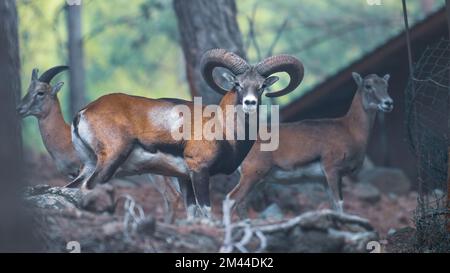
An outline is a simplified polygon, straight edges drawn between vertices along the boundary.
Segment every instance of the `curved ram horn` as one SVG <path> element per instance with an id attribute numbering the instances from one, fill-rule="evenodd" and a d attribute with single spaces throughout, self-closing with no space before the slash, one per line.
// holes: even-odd
<path id="1" fill-rule="evenodd" d="M 235 76 L 241 74 L 242 74 L 250 68 L 250 65 L 243 59 L 234 53 L 228 51 L 224 49 L 211 49 L 204 54 L 201 61 L 201 72 L 204 79 L 211 88 L 217 92 L 223 95 L 228 91 L 219 86 L 213 79 L 213 70 L 217 67 L 221 67 L 229 69 Z"/>
<path id="2" fill-rule="evenodd" d="M 296 58 L 292 56 L 288 55 L 278 55 L 267 58 L 256 65 L 255 68 L 260 75 L 266 78 L 275 73 L 280 72 L 286 72 L 290 77 L 290 81 L 287 87 L 281 90 L 275 92 L 267 93 L 266 94 L 267 97 L 277 97 L 285 95 L 291 92 L 297 88 L 303 79 L 304 73 L 304 68 L 302 62 Z"/>
<path id="3" fill-rule="evenodd" d="M 65 70 L 67 70 L 70 68 L 67 66 L 57 66 L 52 68 L 51 68 L 45 72 L 39 77 L 39 81 L 42 82 L 49 84 L 50 82 L 56 75 Z"/>

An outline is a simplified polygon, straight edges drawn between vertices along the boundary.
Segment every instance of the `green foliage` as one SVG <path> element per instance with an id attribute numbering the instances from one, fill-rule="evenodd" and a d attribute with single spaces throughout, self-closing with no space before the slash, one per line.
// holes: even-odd
<path id="1" fill-rule="evenodd" d="M 295 1 L 287 0 L 238 0 L 238 20 L 250 61 L 255 62 L 266 56 L 272 46 L 272 54 L 287 53 L 297 56 L 304 62 L 306 69 L 305 80 L 300 88 L 288 96 L 277 99 L 277 103 L 284 105 L 299 96 L 318 83 L 323 81 L 341 68 L 372 50 L 403 29 L 401 1 L 382 0 L 382 6 L 368 6 L 365 1 L 331 0 L 324 1 L 310 0 Z M 122 92 L 150 97 L 169 97 L 190 98 L 184 75 L 185 70 L 182 52 L 178 44 L 178 34 L 177 23 L 170 0 L 113 0 L 105 1 L 83 0 L 83 25 L 85 52 L 86 84 L 88 99 L 93 100 L 105 94 L 113 92 Z M 67 35 L 64 5 L 65 1 L 31 0 L 18 0 L 19 28 L 22 68 L 22 85 L 25 93 L 33 68 L 38 67 L 42 71 L 52 66 L 67 63 L 67 51 L 66 47 Z M 24 123 L 24 137 L 26 146 L 39 150 L 44 150 L 35 119 L 27 118 Z M 416 22 L 424 17 L 419 1 L 407 1 L 412 23 Z M 59 94 L 66 120 L 71 119 L 68 115 L 68 83 Z M 282 75 L 281 79 L 274 88 L 279 89 L 288 82 L 287 75 Z M 254 23 L 254 40 L 249 34 L 249 21 Z M 436 8 L 442 6 L 444 0 L 436 0 Z M 67 75 L 62 75 L 59 79 L 67 82 Z M 286 20 L 285 28 L 279 28 Z"/>
<path id="2" fill-rule="evenodd" d="M 240 14 L 238 18 L 244 38 L 244 42 L 248 47 L 248 57 L 253 61 L 266 56 L 278 34 L 279 39 L 272 51 L 272 54 L 288 53 L 298 57 L 305 64 L 305 78 L 299 89 L 288 95 L 277 99 L 277 103 L 284 105 L 303 94 L 341 69 L 384 43 L 394 35 L 404 30 L 402 7 L 401 1 L 381 0 L 382 6 L 369 6 L 365 0 L 343 1 L 329 0 L 317 1 L 313 0 L 291 1 L 247 0 L 245 1 L 237 1 Z M 410 26 L 427 16 L 422 9 L 420 1 L 407 1 Z M 252 40 L 249 21 L 254 22 L 254 36 L 257 42 L 257 47 Z M 434 9 L 438 9 L 444 4 L 444 0 L 435 0 Z M 289 80 L 284 78 L 274 88 L 279 89 Z M 281 28 L 285 21 L 285 27 Z"/>
<path id="3" fill-rule="evenodd" d="M 121 92 L 149 97 L 176 97 L 189 99 L 189 93 L 184 78 L 183 56 L 177 41 L 178 29 L 170 1 L 136 0 L 131 2 L 126 0 L 104 1 L 84 0 L 82 13 L 85 51 L 86 91 L 89 102 L 110 92 Z M 37 67 L 42 71 L 52 66 L 67 63 L 67 35 L 64 1 L 25 0 L 18 3 L 22 69 L 22 84 L 24 93 L 29 83 L 32 68 Z M 27 147 L 42 151 L 44 149 L 35 118 L 30 117 L 24 120 L 24 140 Z M 67 75 L 62 75 L 59 79 L 67 83 L 59 95 L 66 121 L 70 121 L 68 110 L 68 83 Z"/>

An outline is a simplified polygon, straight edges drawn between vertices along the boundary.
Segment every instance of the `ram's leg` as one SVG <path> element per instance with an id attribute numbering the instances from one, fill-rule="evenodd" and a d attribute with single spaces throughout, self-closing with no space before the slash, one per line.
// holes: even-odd
<path id="1" fill-rule="evenodd" d="M 124 145 L 115 144 L 117 145 L 112 145 L 106 149 L 99 149 L 97 155 L 97 161 L 95 170 L 93 174 L 83 183 L 82 188 L 84 190 L 90 190 L 94 188 L 98 183 L 104 183 L 108 181 L 114 174 L 118 168 L 127 158 L 132 148 Z"/>
<path id="2" fill-rule="evenodd" d="M 211 218 L 211 207 L 209 187 L 209 172 L 207 168 L 201 168 L 200 170 L 191 172 L 191 178 L 194 192 L 197 205 L 199 206 L 200 211 L 202 215 L 201 216 L 205 218 Z"/>
<path id="3" fill-rule="evenodd" d="M 170 179 L 170 178 L 159 175 L 150 174 L 146 176 L 149 180 L 161 195 L 163 199 L 164 207 L 164 222 L 167 223 L 172 223 L 174 219 L 174 213 L 175 215 L 173 204 L 173 199 L 175 198 L 170 195 L 173 194 L 168 192 L 169 182 L 166 180 Z"/>
<path id="4" fill-rule="evenodd" d="M 76 178 L 71 182 L 63 187 L 67 188 L 76 188 L 80 186 L 86 178 L 87 178 L 92 175 L 95 170 L 95 163 L 91 163 L 93 164 L 86 164 L 82 167 L 80 172 Z"/>
<path id="5" fill-rule="evenodd" d="M 180 187 L 181 193 L 183 197 L 186 210 L 187 218 L 188 220 L 192 220 L 196 217 L 198 208 L 197 207 L 196 201 L 192 184 L 191 180 L 189 179 L 178 178 L 178 182 Z"/>
<path id="6" fill-rule="evenodd" d="M 162 176 L 163 182 L 165 183 L 166 201 L 166 206 L 168 206 L 169 210 L 167 217 L 166 216 L 165 221 L 168 221 L 168 223 L 172 223 L 175 219 L 175 217 L 176 211 L 179 206 L 180 202 L 182 198 L 179 186 L 174 177 L 168 177 Z"/>
<path id="7" fill-rule="evenodd" d="M 84 140 L 78 133 L 79 120 L 79 116 L 78 114 L 76 120 L 72 126 L 72 142 L 75 150 L 78 156 L 83 164 L 80 171 L 78 175 L 72 182 L 65 186 L 67 188 L 75 188 L 81 185 L 92 175 L 95 170 L 96 163 L 97 157 L 91 145 Z"/>
<path id="8" fill-rule="evenodd" d="M 183 203 L 183 198 L 178 180 L 174 177 L 165 177 L 164 176 L 167 187 L 167 191 L 171 197 L 170 202 L 171 200 L 172 206 L 175 210 L 180 207 L 181 203 L 182 201 Z"/>

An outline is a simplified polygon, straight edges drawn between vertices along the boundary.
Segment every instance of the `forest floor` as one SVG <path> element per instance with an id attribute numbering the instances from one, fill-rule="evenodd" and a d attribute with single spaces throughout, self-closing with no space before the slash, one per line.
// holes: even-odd
<path id="1" fill-rule="evenodd" d="M 386 194 L 381 194 L 377 201 L 365 201 L 358 197 L 354 189 L 351 185 L 347 185 L 344 189 L 345 202 L 344 209 L 346 213 L 353 214 L 368 219 L 370 223 L 378 233 L 380 241 L 386 246 L 387 242 L 388 234 L 395 230 L 402 230 L 413 227 L 413 215 L 417 202 L 417 193 L 412 191 L 407 194 L 398 196 L 393 196 Z M 152 184 L 145 182 L 145 178 L 139 178 L 144 181 L 137 183 L 130 183 L 123 180 L 117 181 L 110 181 L 114 187 L 117 195 L 128 194 L 133 197 L 137 204 L 142 206 L 146 215 L 151 215 L 159 221 L 163 221 L 165 213 L 161 195 Z M 305 194 L 297 189 L 290 191 L 288 187 L 286 191 L 290 194 L 288 195 L 289 203 L 296 203 L 296 205 L 290 206 L 282 205 L 287 196 L 275 196 L 270 198 L 271 202 L 276 203 L 280 202 L 281 212 L 283 218 L 288 218 L 296 216 L 307 211 L 311 211 L 318 208 L 322 209 L 330 207 L 325 197 L 325 193 L 318 190 L 313 190 L 316 196 L 312 196 L 311 193 Z M 33 182 L 34 185 L 41 184 L 45 184 L 53 186 L 62 186 L 68 183 L 66 179 L 57 173 L 50 158 L 45 155 L 35 155 L 27 159 L 27 174 L 28 180 Z M 212 193 L 213 207 L 213 212 L 216 218 L 222 217 L 222 202 L 226 193 L 214 190 L 214 184 Z M 262 208 L 257 210 L 249 208 L 249 218 L 256 219 L 261 217 Z M 185 214 L 184 206 L 179 206 L 175 212 L 175 219 L 185 219 Z M 311 199 L 316 199 L 317 195 L 319 201 Z"/>

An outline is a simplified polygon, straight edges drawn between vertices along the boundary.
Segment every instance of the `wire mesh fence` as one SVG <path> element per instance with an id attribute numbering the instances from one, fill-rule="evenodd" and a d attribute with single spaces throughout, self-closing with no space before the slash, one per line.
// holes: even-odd
<path id="1" fill-rule="evenodd" d="M 447 202 L 448 154 L 449 102 L 450 80 L 450 42 L 444 39 L 426 49 L 415 66 L 413 75 L 409 80 L 406 92 L 406 124 L 409 143 L 417 159 L 419 194 L 418 206 L 415 217 L 417 232 L 418 244 L 429 249 L 439 251 L 450 251 L 449 235 L 446 229 L 448 218 Z"/>

